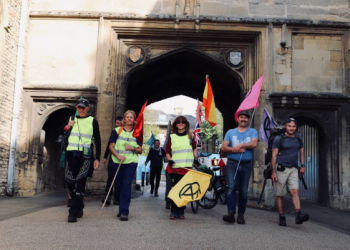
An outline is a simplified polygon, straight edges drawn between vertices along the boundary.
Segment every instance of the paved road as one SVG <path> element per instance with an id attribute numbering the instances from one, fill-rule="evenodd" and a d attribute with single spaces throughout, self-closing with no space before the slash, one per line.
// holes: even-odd
<path id="1" fill-rule="evenodd" d="M 8 218 L 0 219 L 0 249 L 349 249 L 350 236 L 312 222 L 308 222 L 302 225 L 295 225 L 293 215 L 287 215 L 287 227 L 278 227 L 276 213 L 257 209 L 247 209 L 246 216 L 246 225 L 226 224 L 222 221 L 222 216 L 226 211 L 226 206 L 218 205 L 212 210 L 199 209 L 198 214 L 193 214 L 189 207 L 186 211 L 186 220 L 168 220 L 169 210 L 164 209 L 163 192 L 159 198 L 150 197 L 148 193 L 144 196 L 131 201 L 129 221 L 123 222 L 116 218 L 117 206 L 110 206 L 101 211 L 101 201 L 87 202 L 83 218 L 76 223 L 67 223 L 67 207 L 58 202 L 51 207 L 42 206 L 27 213 L 22 212 L 8 213 Z M 0 209 L 4 209 L 5 205 L 0 205 Z M 0 204 L 5 200 L 1 199 Z"/>

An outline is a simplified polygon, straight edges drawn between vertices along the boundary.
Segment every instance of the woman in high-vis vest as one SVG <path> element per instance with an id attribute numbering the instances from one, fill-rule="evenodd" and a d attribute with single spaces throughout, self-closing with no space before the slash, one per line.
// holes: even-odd
<path id="1" fill-rule="evenodd" d="M 196 142 L 191 133 L 190 129 L 190 125 L 187 119 L 183 116 L 178 116 L 174 121 L 171 127 L 172 133 L 169 138 L 166 148 L 166 157 L 169 162 L 167 169 L 166 169 L 172 181 L 172 185 L 175 186 L 188 171 L 186 169 L 191 169 L 193 164 L 200 165 L 197 159 L 197 153 Z M 171 210 L 170 219 L 185 219 L 184 213 L 185 207 L 179 207 L 171 200 Z"/>
<path id="2" fill-rule="evenodd" d="M 110 139 L 109 150 L 110 148 L 112 159 L 111 165 L 113 172 L 113 176 L 114 176 L 120 164 L 120 167 L 114 183 L 116 197 L 119 197 L 119 211 L 117 217 L 120 217 L 120 221 L 128 221 L 129 209 L 131 198 L 131 186 L 138 163 L 138 154 L 142 154 L 142 143 L 138 141 L 133 137 L 134 127 L 136 120 L 136 116 L 135 111 L 129 110 L 124 113 L 122 123 L 122 127 L 117 127 L 113 132 Z"/>
<path id="3" fill-rule="evenodd" d="M 79 116 L 72 116 L 70 119 L 68 124 L 65 128 L 65 130 L 70 130 L 66 152 L 67 162 L 65 172 L 65 177 L 70 195 L 73 201 L 73 203 L 69 210 L 68 222 L 77 222 L 77 218 L 81 218 L 83 215 L 85 187 L 90 167 L 93 161 L 93 169 L 98 169 L 99 165 L 101 150 L 101 142 L 98 122 L 95 118 L 89 115 L 90 105 L 88 99 L 79 99 L 76 103 L 76 108 Z M 94 160 L 93 151 L 93 141 L 96 146 L 96 157 Z"/>

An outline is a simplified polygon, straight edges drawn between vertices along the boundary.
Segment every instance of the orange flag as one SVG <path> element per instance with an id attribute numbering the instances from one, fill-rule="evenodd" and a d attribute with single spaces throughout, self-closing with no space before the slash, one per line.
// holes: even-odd
<path id="1" fill-rule="evenodd" d="M 212 127 L 216 126 L 217 123 L 216 110 L 213 92 L 212 89 L 209 79 L 209 77 L 210 76 L 206 75 L 206 84 L 205 89 L 203 95 L 203 105 L 205 108 L 205 120 L 207 120 Z"/>
<path id="2" fill-rule="evenodd" d="M 133 137 L 135 137 L 139 142 L 143 143 L 143 113 L 148 101 L 147 99 L 141 110 L 137 118 L 135 127 L 134 128 Z"/>

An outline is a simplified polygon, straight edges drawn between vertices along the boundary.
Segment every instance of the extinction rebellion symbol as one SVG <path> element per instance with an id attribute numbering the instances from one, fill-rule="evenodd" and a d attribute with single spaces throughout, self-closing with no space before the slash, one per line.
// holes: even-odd
<path id="1" fill-rule="evenodd" d="M 189 183 L 184 186 L 180 191 L 179 194 L 179 198 L 181 198 L 183 196 L 191 196 L 192 199 L 198 198 L 199 194 L 201 193 L 200 188 L 200 186 L 198 182 L 192 182 L 194 183 Z M 197 197 L 194 197 L 195 196 Z"/>

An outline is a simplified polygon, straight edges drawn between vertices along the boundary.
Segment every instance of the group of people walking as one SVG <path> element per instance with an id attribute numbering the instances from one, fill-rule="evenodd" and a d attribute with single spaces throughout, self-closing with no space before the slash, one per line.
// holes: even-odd
<path id="1" fill-rule="evenodd" d="M 69 210 L 68 222 L 75 222 L 83 216 L 85 187 L 87 178 L 92 169 L 96 169 L 100 166 L 101 142 L 98 121 L 88 113 L 90 109 L 89 101 L 85 99 L 79 99 L 76 104 L 78 116 L 71 117 L 65 129 L 69 133 L 67 151 L 67 160 L 65 176 L 70 195 L 73 202 Z M 247 206 L 249 181 L 252 170 L 253 149 L 258 146 L 258 135 L 256 130 L 250 127 L 250 115 L 248 111 L 243 111 L 238 114 L 238 127 L 230 130 L 226 133 L 221 149 L 227 156 L 226 176 L 227 190 L 227 200 L 228 214 L 222 217 L 225 222 L 232 223 L 245 224 L 244 214 Z M 131 199 L 131 185 L 139 160 L 138 155 L 142 153 L 142 143 L 133 136 L 134 128 L 136 121 L 135 111 L 127 110 L 123 117 L 117 117 L 115 127 L 111 134 L 103 160 L 103 165 L 107 164 L 107 159 L 110 154 L 110 160 L 108 164 L 108 176 L 105 197 L 102 202 L 106 201 L 106 205 L 111 205 L 111 198 L 107 195 L 116 172 L 116 178 L 114 183 L 113 204 L 119 205 L 119 211 L 117 215 L 121 221 L 127 221 Z M 159 140 L 155 140 L 154 147 L 150 150 L 145 163 L 151 162 L 151 188 L 150 193 L 157 197 L 164 156 L 169 161 L 166 170 L 167 181 L 166 200 L 166 208 L 170 208 L 170 219 L 185 219 L 185 207 L 178 207 L 167 195 L 171 187 L 177 184 L 193 165 L 199 166 L 196 141 L 192 135 L 189 122 L 184 116 L 177 116 L 171 126 L 171 134 L 164 151 L 160 146 Z M 298 194 L 298 174 L 304 175 L 305 171 L 303 142 L 300 135 L 296 133 L 297 123 L 296 119 L 291 118 L 286 121 L 285 126 L 286 131 L 284 135 L 278 136 L 274 140 L 271 164 L 272 166 L 272 181 L 276 183 L 277 204 L 279 215 L 279 226 L 286 226 L 286 221 L 283 211 L 283 197 L 287 192 L 287 186 L 291 194 L 296 213 L 295 224 L 301 224 L 309 219 L 309 215 L 301 213 L 300 202 Z M 298 173 L 298 158 L 300 152 L 301 169 Z M 236 202 L 237 186 L 239 192 L 238 201 Z M 238 214 L 236 218 L 236 203 L 238 204 Z M 93 143 L 96 149 L 95 157 L 93 151 Z"/>

